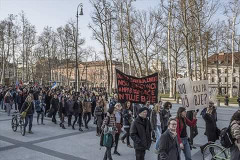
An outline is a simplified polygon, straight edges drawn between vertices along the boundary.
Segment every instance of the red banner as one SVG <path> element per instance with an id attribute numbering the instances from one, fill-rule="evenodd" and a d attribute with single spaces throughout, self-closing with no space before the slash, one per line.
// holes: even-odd
<path id="1" fill-rule="evenodd" d="M 127 75 L 116 69 L 117 84 L 118 92 L 118 100 L 122 103 L 127 102 L 125 101 L 130 101 L 133 103 L 139 103 L 144 104 L 148 101 L 150 101 L 151 104 L 159 102 L 158 101 L 158 73 L 153 74 L 145 77 L 139 78 Z"/>

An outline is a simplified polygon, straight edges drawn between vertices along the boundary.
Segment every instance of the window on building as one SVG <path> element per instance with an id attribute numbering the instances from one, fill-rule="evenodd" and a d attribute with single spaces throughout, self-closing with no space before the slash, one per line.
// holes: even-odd
<path id="1" fill-rule="evenodd" d="M 225 74 L 227 74 L 227 69 L 225 69 Z"/>
<path id="2" fill-rule="evenodd" d="M 212 82 L 215 82 L 215 78 L 213 76 L 212 78 Z"/>
<path id="3" fill-rule="evenodd" d="M 221 69 L 218 69 L 218 73 L 221 74 Z"/>
<path id="4" fill-rule="evenodd" d="M 213 70 L 212 68 L 212 74 L 216 73 L 215 72 L 214 68 Z"/>
<path id="5" fill-rule="evenodd" d="M 221 78 L 219 76 L 219 82 L 221 82 Z"/>
<path id="6" fill-rule="evenodd" d="M 225 77 L 225 82 L 227 82 L 227 77 Z"/>
<path id="7" fill-rule="evenodd" d="M 233 82 L 236 82 L 236 77 L 233 77 Z"/>
<path id="8" fill-rule="evenodd" d="M 236 69 L 234 67 L 233 72 L 234 73 L 236 73 Z"/>

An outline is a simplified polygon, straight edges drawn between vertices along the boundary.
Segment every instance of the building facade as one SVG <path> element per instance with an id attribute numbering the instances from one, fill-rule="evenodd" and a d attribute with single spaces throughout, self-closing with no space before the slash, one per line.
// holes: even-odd
<path id="1" fill-rule="evenodd" d="M 79 63 L 78 67 L 78 71 L 79 81 L 80 86 L 91 87 L 107 87 L 108 83 L 108 79 L 107 68 L 105 64 L 105 61 L 94 61 L 90 62 L 83 62 Z M 65 64 L 51 70 L 51 82 L 56 81 L 59 85 L 66 86 L 64 85 L 74 86 L 75 80 L 75 63 L 69 63 L 68 66 Z M 113 88 L 116 88 L 117 84 L 116 83 L 116 73 L 115 69 L 117 69 L 121 71 L 123 70 L 123 62 L 113 61 L 113 66 L 112 64 L 113 72 Z M 129 65 L 125 63 L 125 74 L 130 74 Z M 131 71 L 131 72 L 134 77 L 135 73 L 132 66 Z M 110 66 L 109 64 L 109 68 L 110 70 Z"/>
<path id="2" fill-rule="evenodd" d="M 230 92 L 231 87 L 231 83 L 233 80 L 233 96 L 235 96 L 239 95 L 240 75 L 240 52 L 236 52 L 235 54 L 234 52 L 234 68 L 232 72 L 232 53 L 221 53 L 215 54 L 209 57 L 208 60 L 208 73 L 209 87 L 216 88 L 218 89 L 220 94 L 225 95 Z"/>

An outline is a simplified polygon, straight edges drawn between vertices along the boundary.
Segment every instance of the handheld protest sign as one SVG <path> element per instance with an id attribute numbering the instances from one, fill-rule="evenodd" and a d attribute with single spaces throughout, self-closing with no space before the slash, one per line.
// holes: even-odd
<path id="1" fill-rule="evenodd" d="M 122 103 L 126 103 L 124 102 L 129 101 L 133 103 L 139 103 L 144 104 L 148 101 L 150 101 L 151 104 L 157 103 L 158 101 L 158 73 L 153 74 L 145 77 L 140 78 L 127 75 L 116 69 L 117 84 L 118 94 L 118 100 Z"/>
<path id="2" fill-rule="evenodd" d="M 191 110 L 195 110 L 195 108 L 193 102 L 193 94 L 191 81 L 189 77 L 187 78 L 181 78 L 177 80 L 177 88 L 180 95 L 183 107 L 185 107 L 187 111 Z"/>
<path id="3" fill-rule="evenodd" d="M 208 80 L 203 80 L 199 81 L 192 81 L 193 96 L 193 100 L 195 108 L 196 109 L 207 107 L 209 106 L 209 95 Z"/>

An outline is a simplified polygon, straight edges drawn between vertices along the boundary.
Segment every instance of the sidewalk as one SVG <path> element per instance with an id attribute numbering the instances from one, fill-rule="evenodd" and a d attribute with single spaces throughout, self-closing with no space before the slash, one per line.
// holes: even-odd
<path id="1" fill-rule="evenodd" d="M 176 100 L 173 98 L 161 98 L 161 101 L 165 102 L 168 101 L 174 104 L 178 104 Z M 223 103 L 220 103 L 220 107 L 226 107 L 224 108 L 229 107 L 235 107 L 233 108 L 238 107 L 240 106 L 237 104 L 229 104 L 229 106 L 227 106 Z M 181 98 L 179 101 L 179 104 L 181 104 Z"/>

